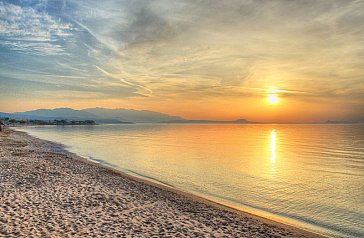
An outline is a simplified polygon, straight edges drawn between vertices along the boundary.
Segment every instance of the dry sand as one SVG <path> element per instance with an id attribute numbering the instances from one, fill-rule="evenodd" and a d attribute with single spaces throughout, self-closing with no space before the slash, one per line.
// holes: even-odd
<path id="1" fill-rule="evenodd" d="M 318 235 L 278 223 L 226 208 L 196 197 L 136 179 L 122 173 L 88 162 L 84 159 L 66 151 L 60 145 L 35 138 L 24 133 L 5 129 L 0 135 L 0 237 L 319 237 Z"/>

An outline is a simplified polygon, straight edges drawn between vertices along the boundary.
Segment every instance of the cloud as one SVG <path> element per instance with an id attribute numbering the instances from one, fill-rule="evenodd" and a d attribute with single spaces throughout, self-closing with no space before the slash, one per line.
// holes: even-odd
<path id="1" fill-rule="evenodd" d="M 108 99 L 122 98 L 134 96 L 136 95 L 136 92 L 132 89 L 118 85 L 111 85 L 103 84 L 98 82 L 94 82 L 87 85 L 76 85 L 69 82 L 65 82 L 61 83 L 57 82 L 42 82 L 34 80 L 27 80 L 21 79 L 14 77 L 5 77 L 0 77 L 0 82 L 3 87 L 0 88 L 1 95 L 5 95 L 8 97 L 18 97 L 21 95 L 30 96 L 36 98 L 41 97 L 46 99 L 46 97 L 53 98 L 60 98 L 64 97 L 75 98 L 84 98 L 84 95 L 87 95 L 87 98 Z"/>
<path id="2" fill-rule="evenodd" d="M 212 100 L 242 100 L 249 97 L 263 97 L 269 88 L 275 88 L 284 97 L 297 100 L 338 100 L 344 105 L 355 101 L 358 105 L 364 101 L 363 69 L 364 61 L 364 0 L 303 1 L 299 0 L 278 0 L 274 1 L 258 0 L 186 0 L 180 1 L 158 0 L 120 0 L 116 1 L 78 0 L 56 1 L 17 1 L 12 3 L 0 2 L 0 65 L 0 76 L 23 78 L 44 83 L 48 81 L 62 85 L 73 85 L 98 91 L 105 96 L 109 90 L 110 96 L 128 99 L 137 97 L 141 100 L 161 101 L 168 100 L 182 101 L 188 99 L 202 102 Z"/>
<path id="3" fill-rule="evenodd" d="M 4 2 L 0 2 L 0 34 L 1 44 L 11 50 L 44 55 L 54 55 L 66 52 L 62 43 L 71 34 L 72 26 L 68 23 L 63 23 L 54 19 L 45 12 L 41 12 L 29 7 L 23 7 Z"/>

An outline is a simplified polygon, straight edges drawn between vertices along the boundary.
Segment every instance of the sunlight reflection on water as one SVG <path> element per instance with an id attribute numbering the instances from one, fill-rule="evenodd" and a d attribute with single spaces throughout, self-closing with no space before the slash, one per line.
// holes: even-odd
<path id="1" fill-rule="evenodd" d="M 277 130 L 273 129 L 270 134 L 270 152 L 271 154 L 270 159 L 273 164 L 276 162 L 276 131 Z"/>

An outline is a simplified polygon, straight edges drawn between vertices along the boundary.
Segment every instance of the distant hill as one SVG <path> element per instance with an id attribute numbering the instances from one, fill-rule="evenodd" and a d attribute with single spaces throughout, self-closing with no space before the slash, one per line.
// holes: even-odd
<path id="1" fill-rule="evenodd" d="M 140 123 L 145 122 L 157 122 L 173 120 L 183 120 L 183 118 L 175 116 L 172 116 L 158 112 L 141 110 L 125 109 L 116 109 L 94 108 L 85 109 L 81 110 L 77 110 L 70 108 L 57 108 L 55 109 L 41 109 L 29 111 L 12 113 L 4 113 L 0 112 L 0 117 L 7 117 L 15 119 L 42 120 L 92 120 L 98 123 L 125 123 L 136 122 Z"/>
<path id="2" fill-rule="evenodd" d="M 80 110 L 76 110 L 71 108 L 58 108 L 54 109 L 39 109 L 30 111 L 11 113 L 4 113 L 0 112 L 0 118 L 8 117 L 14 119 L 21 120 L 23 119 L 32 120 L 55 121 L 53 120 L 83 121 L 90 120 L 94 121 L 98 124 L 102 124 L 109 123 L 113 124 L 128 123 L 161 123 L 208 124 L 254 124 L 257 122 L 252 122 L 245 119 L 240 119 L 232 121 L 210 120 L 186 120 L 178 116 L 174 116 L 158 112 L 145 110 L 124 109 L 122 108 L 117 109 L 97 108 L 89 108 Z"/>
<path id="3" fill-rule="evenodd" d="M 143 110 L 125 109 L 120 108 L 118 109 L 95 108 L 87 108 L 89 109 L 85 109 L 81 110 L 81 111 L 92 114 L 100 118 L 111 118 L 123 121 L 127 121 L 140 123 L 147 122 L 159 122 L 164 121 L 181 120 L 185 120 L 182 118 L 177 116 L 173 116 L 158 112 L 152 111 Z"/>
<path id="4" fill-rule="evenodd" d="M 24 116 L 48 118 L 69 119 L 78 119 L 91 118 L 95 117 L 95 116 L 89 113 L 69 108 L 59 108 L 55 109 L 41 109 L 30 111 L 13 113 L 14 116 Z"/>
<path id="5" fill-rule="evenodd" d="M 326 120 L 328 121 L 324 122 L 324 124 L 348 124 L 355 123 L 357 122 L 347 121 L 340 121 L 330 120 Z"/>
<path id="6" fill-rule="evenodd" d="M 11 114 L 7 113 L 0 112 L 0 118 L 2 118 L 9 117 L 9 115 Z"/>

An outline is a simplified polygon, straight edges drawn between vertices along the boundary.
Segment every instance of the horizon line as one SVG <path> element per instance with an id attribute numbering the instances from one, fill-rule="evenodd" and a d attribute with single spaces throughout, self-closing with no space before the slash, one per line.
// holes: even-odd
<path id="1" fill-rule="evenodd" d="M 118 110 L 122 109 L 125 110 L 142 111 L 146 111 L 160 113 L 170 116 L 180 117 L 180 120 L 161 121 L 158 123 L 170 123 L 170 124 L 174 123 L 179 124 L 183 123 L 188 124 L 220 124 L 229 123 L 234 124 L 233 122 L 237 122 L 236 124 L 240 124 L 238 123 L 239 120 L 245 120 L 246 123 L 239 123 L 241 124 L 351 124 L 364 123 L 364 119 L 354 120 L 338 120 L 328 119 L 320 121 L 315 121 L 301 122 L 297 121 L 279 122 L 270 121 L 266 122 L 258 121 L 251 121 L 246 118 L 240 118 L 227 120 L 215 119 L 188 119 L 181 117 L 183 116 L 174 115 L 167 113 L 145 109 L 121 108 L 123 107 L 114 108 L 96 107 L 89 107 L 80 109 L 76 109 L 69 107 L 42 108 L 28 110 L 26 111 L 6 112 L 0 111 L 0 113 L 9 114 L 23 113 L 35 111 L 40 110 L 47 110 L 68 109 L 76 111 L 80 111 L 90 109 L 101 109 Z"/>

